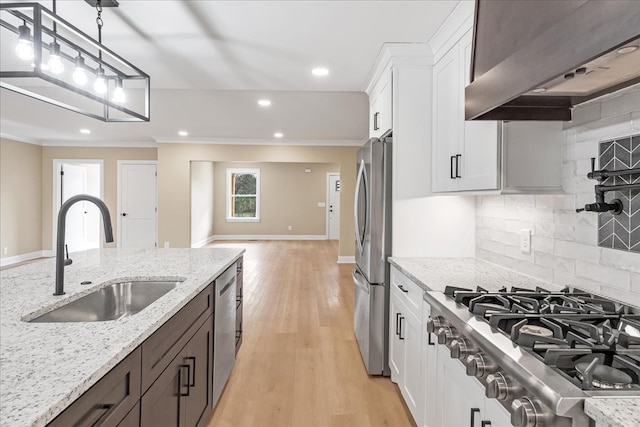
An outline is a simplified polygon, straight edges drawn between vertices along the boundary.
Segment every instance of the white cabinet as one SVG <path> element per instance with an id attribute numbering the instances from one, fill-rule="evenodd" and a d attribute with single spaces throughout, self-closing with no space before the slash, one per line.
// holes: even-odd
<path id="1" fill-rule="evenodd" d="M 562 122 L 503 122 L 479 120 L 464 121 L 464 87 L 470 82 L 470 67 L 472 44 L 472 31 L 467 31 L 440 58 L 433 67 L 433 105 L 432 192 L 482 191 L 497 194 L 520 193 L 561 193 L 562 146 L 564 139 Z"/>
<path id="2" fill-rule="evenodd" d="M 404 400 L 412 415 L 417 425 L 422 425 L 423 399 L 423 378 L 421 374 L 422 359 L 421 355 L 422 349 L 422 290 L 396 269 L 392 267 L 391 280 L 390 315 L 389 327 L 390 331 L 390 350 L 389 359 L 391 374 L 391 380 L 398 385 Z"/>
<path id="3" fill-rule="evenodd" d="M 374 87 L 370 97 L 370 137 L 378 137 L 388 130 L 392 128 L 392 73 L 389 68 L 381 74 L 380 78 Z"/>
<path id="4" fill-rule="evenodd" d="M 482 121 L 468 122 L 464 120 L 464 88 L 469 80 L 472 35 L 469 30 L 433 67 L 433 102 L 433 192 L 484 190 L 496 190 L 499 184 L 498 139 L 498 121 Z"/>
<path id="5" fill-rule="evenodd" d="M 437 386 L 437 351 L 435 335 L 427 332 L 426 328 L 423 327 L 422 362 L 422 381 L 424 389 L 423 414 L 423 427 L 434 427 L 438 426 L 438 411 L 437 406 L 439 398 L 439 390 Z M 425 326 L 430 316 L 430 306 L 427 302 L 423 302 L 423 325 Z"/>
<path id="6" fill-rule="evenodd" d="M 509 412 L 496 400 L 485 397 L 485 387 L 474 377 L 467 377 L 464 366 L 459 360 L 450 358 L 449 349 L 443 345 L 437 345 L 437 382 L 439 389 L 435 420 L 436 426 L 447 427 L 469 426 L 474 427 L 511 427 Z"/>

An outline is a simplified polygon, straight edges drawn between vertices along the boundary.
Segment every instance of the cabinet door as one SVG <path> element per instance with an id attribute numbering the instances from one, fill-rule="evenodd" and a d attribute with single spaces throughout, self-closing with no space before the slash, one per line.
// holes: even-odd
<path id="1" fill-rule="evenodd" d="M 409 311 L 407 311 L 400 325 L 400 332 L 405 342 L 405 352 L 403 379 L 401 389 L 404 399 L 412 414 L 417 425 L 421 425 L 423 416 L 423 385 L 421 371 L 421 355 L 422 347 L 421 320 Z"/>
<path id="2" fill-rule="evenodd" d="M 370 100 L 370 137 L 376 137 L 381 135 L 392 127 L 392 97 L 391 70 L 386 70 L 382 73 L 378 82 L 374 87 Z"/>
<path id="3" fill-rule="evenodd" d="M 500 163 L 499 148 L 499 122 L 493 121 L 479 120 L 475 121 L 464 121 L 464 131 L 463 145 L 459 162 L 460 181 L 458 190 L 483 190 L 498 189 L 500 185 L 499 178 L 499 167 Z M 472 34 L 470 30 L 460 41 L 460 53 L 462 57 L 462 63 L 464 79 L 462 91 L 463 95 L 462 103 L 464 107 L 464 87 L 470 83 L 470 70 L 472 46 Z M 462 118 L 464 120 L 464 112 Z"/>
<path id="4" fill-rule="evenodd" d="M 485 403 L 484 389 L 480 383 L 474 378 L 466 376 L 465 368 L 458 360 L 450 358 L 449 350 L 444 345 L 438 345 L 438 384 L 441 391 L 442 401 L 439 409 L 442 411 L 439 425 L 446 427 L 456 427 L 467 426 L 476 427 L 480 426 Z"/>
<path id="5" fill-rule="evenodd" d="M 138 402 L 131 411 L 127 415 L 118 425 L 118 427 L 140 427 L 140 405 Z"/>
<path id="6" fill-rule="evenodd" d="M 391 373 L 391 380 L 399 385 L 402 380 L 402 374 L 404 371 L 405 349 L 404 338 L 400 333 L 403 313 L 408 311 L 403 307 L 397 294 L 392 290 L 390 300 L 389 339 L 389 362 Z"/>
<path id="7" fill-rule="evenodd" d="M 433 113 L 433 172 L 432 188 L 433 192 L 454 191 L 458 188 L 455 170 L 456 155 L 460 154 L 459 145 L 462 138 L 463 104 L 463 96 L 460 69 L 460 60 L 458 46 L 456 45 L 435 64 L 433 71 L 433 80 L 434 84 L 433 91 L 434 106 Z"/>
<path id="8" fill-rule="evenodd" d="M 483 421 L 487 421 L 491 422 L 490 427 L 512 427 L 510 419 L 510 414 L 507 409 L 502 406 L 497 400 L 493 399 L 486 398 L 485 405 L 485 410 L 482 419 Z M 484 424 L 488 427 L 490 425 Z"/>
<path id="9" fill-rule="evenodd" d="M 437 379 L 437 353 L 436 340 L 434 335 L 425 331 L 423 335 L 422 354 L 422 381 L 424 386 L 423 415 L 423 427 L 438 427 L 437 406 L 437 402 L 439 394 Z M 430 315 L 430 306 L 426 301 L 423 305 L 423 330 Z"/>
<path id="10" fill-rule="evenodd" d="M 189 395 L 187 399 L 186 410 L 186 426 L 191 427 L 206 424 L 209 412 L 212 404 L 212 386 L 213 336 L 213 319 L 211 318 L 199 329 L 188 344 L 188 354 L 184 361 L 191 366 L 190 371 L 191 376 L 188 380 L 189 386 Z"/>
<path id="11" fill-rule="evenodd" d="M 154 427 L 158 426 L 169 427 L 181 427 L 185 426 L 185 414 L 186 398 L 190 395 L 189 386 L 190 373 L 191 369 L 190 365 L 183 363 L 187 355 L 187 346 L 169 363 L 167 367 L 147 391 L 141 401 L 141 427 Z"/>

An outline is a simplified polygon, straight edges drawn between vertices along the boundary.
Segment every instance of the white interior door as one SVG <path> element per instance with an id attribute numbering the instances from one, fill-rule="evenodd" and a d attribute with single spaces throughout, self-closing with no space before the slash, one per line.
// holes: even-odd
<path id="1" fill-rule="evenodd" d="M 118 246 L 122 248 L 152 248 L 157 247 L 157 165 L 153 163 L 130 163 L 120 162 L 119 211 L 119 233 Z"/>
<path id="2" fill-rule="evenodd" d="M 61 205 L 71 197 L 80 194 L 88 194 L 100 198 L 102 194 L 102 160 L 65 160 L 55 159 L 54 163 L 55 183 L 54 193 L 53 232 L 53 247 L 55 247 L 57 236 L 56 231 L 57 218 Z M 91 203 L 82 201 L 73 205 L 67 213 L 65 231 L 65 242 L 70 253 L 100 247 L 101 224 L 99 209 Z"/>
<path id="3" fill-rule="evenodd" d="M 340 178 L 339 174 L 328 174 L 328 202 L 329 204 L 327 212 L 328 218 L 328 239 L 333 240 L 339 239 L 340 235 Z"/>

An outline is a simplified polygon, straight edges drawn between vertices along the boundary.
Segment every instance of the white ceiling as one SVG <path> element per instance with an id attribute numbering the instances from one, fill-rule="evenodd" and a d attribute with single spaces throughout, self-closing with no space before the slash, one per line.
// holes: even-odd
<path id="1" fill-rule="evenodd" d="M 323 140 L 335 143 L 366 139 L 368 131 L 368 99 L 362 90 L 373 63 L 385 42 L 427 42 L 456 5 L 458 0 L 390 1 L 185 1 L 120 0 L 119 8 L 104 8 L 103 43 L 151 76 L 152 98 L 150 123 L 103 123 L 3 89 L 0 93 L 0 130 L 2 134 L 46 144 L 147 143 L 176 140 L 179 129 L 189 130 L 188 141 L 270 142 L 275 131 L 284 132 L 282 142 L 308 143 Z M 57 14 L 88 34 L 96 37 L 95 10 L 82 0 L 59 0 L 57 4 Z M 329 77 L 318 78 L 311 75 L 311 68 L 322 65 L 330 69 Z M 274 104 L 267 109 L 257 107 L 256 100 L 264 97 L 270 98 Z M 78 130 L 83 127 L 91 129 L 91 135 L 81 135 Z M 40 1 L 46 7 L 52 9 L 52 1 Z"/>

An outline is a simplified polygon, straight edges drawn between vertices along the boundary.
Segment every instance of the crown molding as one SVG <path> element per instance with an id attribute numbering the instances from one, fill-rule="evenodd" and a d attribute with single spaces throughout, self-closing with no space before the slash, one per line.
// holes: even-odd
<path id="1" fill-rule="evenodd" d="M 16 136 L 0 132 L 0 138 L 26 143 L 34 145 L 43 146 L 42 142 L 39 141 L 34 139 Z"/>
<path id="2" fill-rule="evenodd" d="M 366 140 L 287 140 L 276 141 L 272 139 L 248 139 L 226 138 L 156 138 L 157 144 L 187 144 L 220 145 L 261 145 L 284 146 L 361 146 L 365 144 Z"/>
<path id="3" fill-rule="evenodd" d="M 74 141 L 53 140 L 49 141 L 43 141 L 40 145 L 48 147 L 90 147 L 113 148 L 157 148 L 157 143 L 154 141 Z"/>

